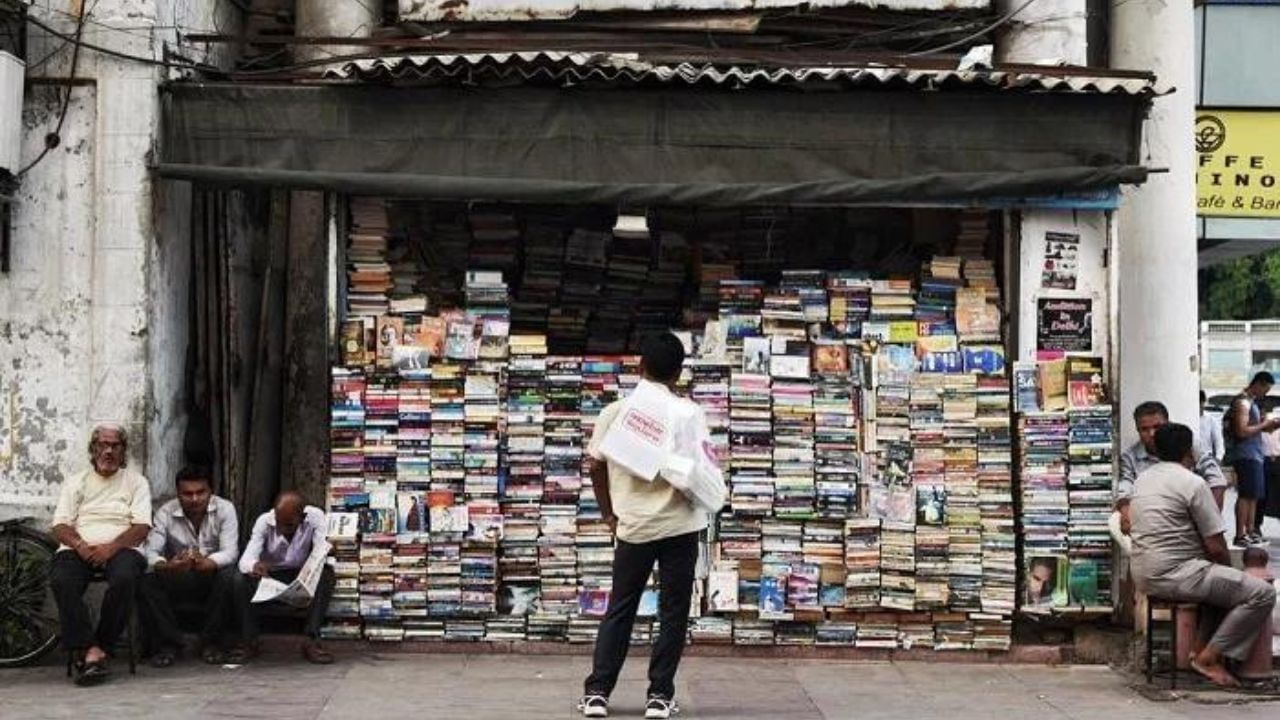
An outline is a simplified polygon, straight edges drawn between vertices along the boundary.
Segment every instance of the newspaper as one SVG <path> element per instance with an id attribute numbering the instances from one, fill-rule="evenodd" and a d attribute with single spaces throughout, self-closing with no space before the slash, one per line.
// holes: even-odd
<path id="1" fill-rule="evenodd" d="M 287 584 L 270 577 L 262 577 L 251 603 L 281 602 L 295 607 L 304 608 L 309 606 L 313 598 L 331 547 L 327 541 L 321 538 L 316 538 L 310 555 L 299 571 L 295 579 Z"/>

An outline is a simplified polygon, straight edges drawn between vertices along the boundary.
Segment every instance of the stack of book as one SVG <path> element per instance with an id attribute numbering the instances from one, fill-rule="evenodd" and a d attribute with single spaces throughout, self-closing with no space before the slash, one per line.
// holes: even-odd
<path id="1" fill-rule="evenodd" d="M 909 523 L 883 522 L 880 549 L 881 557 L 881 608 L 910 612 L 915 609 L 916 581 L 915 526 Z"/>
<path id="2" fill-rule="evenodd" d="M 440 361 L 431 366 L 431 401 L 432 405 L 430 442 L 431 454 L 431 468 L 430 489 L 447 491 L 461 494 L 464 490 L 466 471 L 464 446 L 466 439 L 465 368 L 462 364 Z"/>
<path id="3" fill-rule="evenodd" d="M 523 273 L 518 290 L 511 303 L 513 330 L 523 333 L 547 333 L 550 309 L 558 300 L 563 274 L 562 264 L 565 252 L 565 237 L 562 229 L 549 223 L 535 223 L 526 227 L 522 245 L 524 254 Z"/>
<path id="4" fill-rule="evenodd" d="M 850 518 L 858 509 L 857 501 L 862 459 L 858 453 L 858 432 L 853 390 L 847 373 L 831 372 L 819 374 L 814 385 L 814 443 L 817 512 L 820 517 L 839 519 Z"/>
<path id="5" fill-rule="evenodd" d="M 807 380 L 798 380 L 775 377 L 770 389 L 774 438 L 772 471 L 775 479 L 774 514 L 779 517 L 802 519 L 814 517 L 816 513 L 815 454 L 814 443 L 813 384 Z"/>
<path id="6" fill-rule="evenodd" d="M 1068 604 L 1073 607 L 1111 609 L 1112 549 L 1108 523 L 1112 508 L 1113 438 L 1112 406 L 1107 405 L 1072 408 L 1068 413 L 1070 440 L 1068 489 L 1070 508 L 1068 536 Z"/>
<path id="7" fill-rule="evenodd" d="M 735 514 L 753 516 L 766 515 L 771 512 L 775 494 L 773 474 L 773 430 L 770 397 L 770 381 L 767 375 L 745 373 L 733 370 L 730 381 L 730 451 L 729 470 L 731 505 Z"/>
<path id="8" fill-rule="evenodd" d="M 880 541 L 881 535 L 880 520 L 872 518 L 856 518 L 845 521 L 845 531 L 846 607 L 858 610 L 874 609 L 879 607 L 881 582 L 880 574 L 881 562 Z"/>
<path id="9" fill-rule="evenodd" d="M 432 617 L 445 618 L 458 616 L 462 611 L 462 548 L 469 525 L 468 506 L 451 490 L 431 490 L 427 496 L 429 538 L 427 556 L 427 595 L 428 615 Z"/>
<path id="10" fill-rule="evenodd" d="M 703 409 L 714 451 L 721 469 L 729 469 L 730 451 L 730 383 L 731 373 L 729 364 L 723 361 L 695 359 L 687 362 L 691 377 L 690 398 Z"/>
<path id="11" fill-rule="evenodd" d="M 977 475 L 982 534 L 982 573 L 981 605 L 984 614 L 1008 617 L 1015 610 L 1017 585 L 1016 524 L 1013 494 L 1012 469 L 1012 433 L 1010 425 L 1010 383 L 1006 376 L 980 376 L 977 389 L 978 460 Z M 992 640 L 994 629 L 988 628 L 987 640 Z M 998 623 L 998 627 L 1008 627 L 1003 623 Z"/>
<path id="12" fill-rule="evenodd" d="M 872 284 L 871 280 L 857 273 L 829 273 L 827 283 L 829 316 L 828 320 L 835 334 L 840 337 L 861 338 L 863 323 L 870 318 Z"/>
<path id="13" fill-rule="evenodd" d="M 348 239 L 347 260 L 347 319 L 367 318 L 371 321 L 389 310 L 388 295 L 393 288 L 392 269 L 387 260 L 390 227 L 385 203 L 377 198 L 353 198 L 350 205 L 351 223 Z"/>
<path id="14" fill-rule="evenodd" d="M 520 231 L 515 217 L 507 212 L 491 209 L 469 211 L 468 217 L 471 233 L 468 267 L 497 271 L 509 274 L 514 271 L 518 259 L 516 252 L 520 238 Z"/>
<path id="15" fill-rule="evenodd" d="M 1024 560 L 1030 576 L 1037 567 L 1052 568 L 1053 580 L 1064 571 L 1068 547 L 1069 503 L 1067 484 L 1069 437 L 1068 419 L 1066 413 L 1023 413 L 1019 419 L 1022 471 L 1022 527 Z M 1023 608 L 1041 610 L 1066 603 L 1051 585 L 1047 584 L 1042 592 L 1029 590 Z"/>
<path id="16" fill-rule="evenodd" d="M 872 284 L 869 320 L 881 322 L 906 321 L 913 320 L 916 302 L 913 295 L 913 285 L 911 280 L 874 280 Z"/>
<path id="17" fill-rule="evenodd" d="M 510 362 L 507 375 L 506 425 L 507 429 L 505 463 L 507 474 L 501 498 L 503 533 L 499 548 L 499 574 L 500 580 L 499 611 L 504 614 L 527 615 L 536 603 L 538 592 L 538 542 L 545 456 L 546 388 L 546 364 L 547 346 L 545 334 L 512 335 L 510 342 Z"/>

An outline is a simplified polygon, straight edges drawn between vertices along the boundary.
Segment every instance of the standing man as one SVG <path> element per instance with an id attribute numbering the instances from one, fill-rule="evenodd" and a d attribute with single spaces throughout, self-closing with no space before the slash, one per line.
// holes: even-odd
<path id="1" fill-rule="evenodd" d="M 240 664 L 258 655 L 258 609 L 252 600 L 262 579 L 268 577 L 286 584 L 293 582 L 308 559 L 317 540 L 324 542 L 327 525 L 325 513 L 317 507 L 307 506 L 301 495 L 291 490 L 278 495 L 274 508 L 258 517 L 233 579 L 230 598 L 241 627 L 242 645 L 230 654 L 228 661 Z M 320 632 L 336 582 L 332 568 L 325 564 L 308 611 L 302 654 L 310 663 L 331 664 L 335 658 L 320 645 Z"/>
<path id="2" fill-rule="evenodd" d="M 1129 499 L 1133 492 L 1134 484 L 1139 475 L 1159 462 L 1155 452 L 1155 435 L 1158 429 L 1169 423 L 1168 410 L 1161 402 L 1147 400 L 1136 407 L 1132 415 L 1140 439 L 1121 453 L 1116 507 L 1119 512 L 1119 527 L 1125 535 L 1129 531 Z M 1227 482 L 1216 459 L 1200 444 L 1196 444 L 1193 451 L 1195 457 L 1194 472 L 1205 481 L 1218 508 L 1222 507 Z"/>
<path id="3" fill-rule="evenodd" d="M 1158 463 L 1141 473 L 1134 487 L 1131 500 L 1132 546 L 1131 570 L 1138 590 L 1172 601 L 1199 603 L 1224 614 L 1202 649 L 1191 657 L 1192 668 L 1215 684 L 1228 687 L 1240 684 L 1225 667 L 1224 657 L 1243 663 L 1250 655 L 1258 635 L 1274 605 L 1277 593 L 1268 583 L 1232 568 L 1223 521 L 1204 482 L 1189 470 L 1194 465 L 1193 436 L 1189 427 L 1170 423 L 1157 430 L 1155 441 Z M 1201 624 L 1207 631 L 1213 624 Z"/>
<path id="4" fill-rule="evenodd" d="M 225 611 L 224 597 L 237 570 L 239 527 L 237 513 L 232 503 L 213 494 L 211 473 L 204 469 L 187 467 L 179 471 L 175 480 L 177 497 L 165 503 L 156 511 L 146 546 L 147 561 L 153 571 L 142 580 L 142 598 L 146 624 L 158 646 L 150 662 L 157 668 L 169 667 L 182 649 L 182 637 L 173 608 L 174 603 L 199 603 L 204 609 L 204 626 L 200 636 L 202 658 L 212 665 L 223 661 L 218 634 L 223 624 L 221 616 Z"/>
<path id="5" fill-rule="evenodd" d="M 652 650 L 645 718 L 664 719 L 676 711 L 674 680 L 685 643 L 700 533 L 707 525 L 708 517 L 659 475 L 651 482 L 634 475 L 615 462 L 607 461 L 601 451 L 602 441 L 625 404 L 625 398 L 604 407 L 596 423 L 587 451 L 592 460 L 591 479 L 603 516 L 617 536 L 607 614 L 600 625 L 594 652 L 592 674 L 586 679 L 579 707 L 585 717 L 607 718 L 609 698 L 627 656 L 637 608 L 656 560 L 660 576 L 660 634 Z M 687 402 L 673 393 L 685 356 L 684 347 L 676 336 L 668 333 L 650 339 L 644 344 L 640 369 L 643 382 L 654 386 L 674 403 Z"/>
<path id="6" fill-rule="evenodd" d="M 108 652 L 114 649 L 133 609 L 136 589 L 145 568 L 145 560 L 140 547 L 147 535 L 151 518 L 151 495 L 147 479 L 127 467 L 128 438 L 124 428 L 114 425 L 99 425 L 93 429 L 88 447 L 92 468 L 64 479 L 53 518 L 52 534 L 61 543 L 50 568 L 50 583 L 59 612 L 63 645 L 73 656 L 74 679 L 77 685 L 94 685 L 110 675 L 106 663 Z M 103 572 L 108 585 L 95 632 L 83 596 L 94 573 Z"/>
<path id="7" fill-rule="evenodd" d="M 1207 411 L 1207 397 L 1205 391 L 1200 390 L 1200 409 L 1198 441 L 1201 447 L 1211 454 L 1216 461 L 1221 464 L 1225 454 L 1225 445 L 1223 435 L 1221 415 Z"/>
<path id="8" fill-rule="evenodd" d="M 1235 546 L 1244 547 L 1263 542 L 1261 535 L 1254 532 L 1254 522 L 1259 500 L 1265 495 L 1265 458 L 1262 435 L 1280 428 L 1280 419 L 1263 420 L 1258 401 L 1269 393 L 1275 382 L 1271 374 L 1264 371 L 1256 374 L 1246 388 L 1232 402 L 1224 422 L 1233 444 L 1231 453 L 1236 474 L 1237 501 L 1235 510 L 1236 528 Z"/>

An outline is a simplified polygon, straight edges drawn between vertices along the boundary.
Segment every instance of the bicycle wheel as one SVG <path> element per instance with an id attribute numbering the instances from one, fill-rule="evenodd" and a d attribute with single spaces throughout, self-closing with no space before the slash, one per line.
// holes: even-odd
<path id="1" fill-rule="evenodd" d="M 10 529 L 0 536 L 0 667 L 13 667 L 35 663 L 57 644 L 59 627 L 56 609 L 49 583 L 49 572 L 56 547 L 40 533 L 20 527 Z"/>

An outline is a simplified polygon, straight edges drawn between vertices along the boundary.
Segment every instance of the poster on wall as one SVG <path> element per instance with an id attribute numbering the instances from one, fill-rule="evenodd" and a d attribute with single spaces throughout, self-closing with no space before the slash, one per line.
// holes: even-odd
<path id="1" fill-rule="evenodd" d="M 1077 233 L 1050 232 L 1045 232 L 1045 255 L 1042 276 L 1042 288 L 1049 289 L 1075 290 L 1077 286 L 1078 268 L 1078 258 L 1080 238 Z"/>
<path id="2" fill-rule="evenodd" d="M 1038 298 L 1037 352 L 1092 352 L 1092 300 L 1087 298 Z"/>

